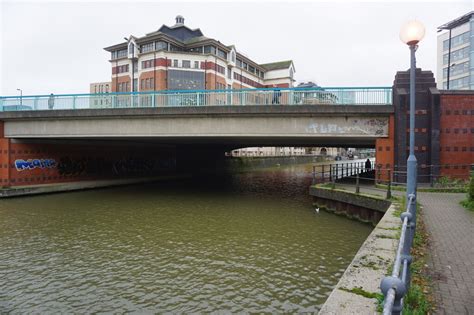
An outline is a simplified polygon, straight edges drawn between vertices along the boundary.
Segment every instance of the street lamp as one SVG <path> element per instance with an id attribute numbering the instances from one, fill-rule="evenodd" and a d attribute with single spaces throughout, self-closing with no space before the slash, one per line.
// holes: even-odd
<path id="1" fill-rule="evenodd" d="M 448 58 L 447 77 L 447 82 L 446 89 L 449 90 L 450 80 L 450 69 L 452 65 L 450 64 L 451 62 L 451 47 L 452 33 L 452 29 L 450 26 L 449 30 L 448 49 Z M 442 26 L 438 28 L 438 32 L 440 32 L 447 29 L 447 28 Z M 443 52 L 444 50 L 444 44 L 443 46 Z"/>
<path id="2" fill-rule="evenodd" d="M 132 74 L 131 79 L 132 77 L 131 87 L 131 91 L 134 92 L 134 71 L 135 73 L 134 66 L 134 58 L 135 58 L 134 54 L 135 50 L 135 46 L 133 42 L 129 42 L 129 41 L 125 36 L 124 39 L 128 42 L 127 49 L 129 54 L 130 44 L 133 45 L 132 54 Z"/>
<path id="3" fill-rule="evenodd" d="M 407 200 L 409 200 L 408 196 L 413 193 L 416 197 L 417 166 L 417 162 L 414 151 L 415 141 L 415 131 L 414 133 L 415 125 L 415 71 L 416 65 L 415 52 L 418 48 L 418 44 L 423 38 L 425 34 L 425 29 L 422 23 L 418 21 L 409 21 L 401 28 L 400 35 L 401 41 L 408 45 L 410 50 L 410 123 L 409 154 L 407 162 Z M 414 214 L 414 211 L 409 211 Z"/>
<path id="4" fill-rule="evenodd" d="M 381 284 L 381 289 L 385 296 L 385 302 L 383 314 L 401 314 L 403 306 L 401 302 L 410 283 L 411 277 L 409 265 L 411 261 L 410 250 L 414 238 L 416 222 L 416 197 L 417 175 L 417 162 L 414 151 L 415 135 L 414 131 L 415 123 L 415 73 L 416 63 L 415 54 L 419 42 L 423 39 L 425 32 L 424 26 L 419 21 L 410 21 L 403 26 L 400 32 L 400 39 L 409 46 L 410 52 L 410 110 L 409 155 L 407 162 L 407 181 L 406 198 L 408 205 L 407 213 L 401 213 L 401 220 L 407 223 L 403 241 L 401 252 L 397 253 L 397 257 L 391 277 L 385 277 Z M 402 274 L 400 277 L 400 263 L 404 264 Z"/>
<path id="5" fill-rule="evenodd" d="M 20 107 L 22 104 L 22 89 L 17 88 L 16 90 L 20 92 Z"/>

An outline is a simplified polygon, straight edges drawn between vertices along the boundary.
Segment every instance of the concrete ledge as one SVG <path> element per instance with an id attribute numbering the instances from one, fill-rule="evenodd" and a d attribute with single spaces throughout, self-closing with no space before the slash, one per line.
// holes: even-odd
<path id="1" fill-rule="evenodd" d="M 377 302 L 376 298 L 365 297 L 361 292 L 372 294 L 377 293 L 381 293 L 379 288 L 381 280 L 388 272 L 389 267 L 392 266 L 398 245 L 398 233 L 401 226 L 400 219 L 392 215 L 397 208 L 392 204 L 383 217 L 363 244 L 357 253 L 353 260 L 320 310 L 319 314 L 376 314 Z"/>
<path id="2" fill-rule="evenodd" d="M 82 190 L 117 186 L 151 182 L 186 177 L 188 175 L 171 175 L 169 176 L 163 176 L 142 178 L 120 179 L 85 181 L 51 184 L 28 186 L 22 186 L 0 189 L 0 198 L 16 197 L 30 195 L 62 192 L 78 190 Z"/>
<path id="3" fill-rule="evenodd" d="M 323 115 L 330 116 L 344 116 L 358 114 L 365 116 L 375 116 L 388 115 L 394 112 L 394 107 L 390 105 L 283 105 L 261 105 L 239 106 L 207 106 L 173 107 L 139 108 L 88 109 L 64 110 L 49 110 L 0 112 L 0 120 L 9 120 L 48 119 L 52 118 L 61 119 L 76 119 L 81 118 L 108 117 L 112 118 L 121 117 L 147 117 L 156 116 L 168 117 L 205 116 L 242 116 L 249 115 L 254 116 L 263 115 L 267 117 L 276 116 L 310 116 L 315 115 L 319 116 Z"/>
<path id="4" fill-rule="evenodd" d="M 313 196 L 313 201 L 316 206 L 328 211 L 347 216 L 347 217 L 356 219 L 363 222 L 371 222 L 374 226 L 380 221 L 386 211 L 390 207 L 391 202 L 376 196 L 367 196 L 363 194 L 355 194 L 354 192 L 328 188 L 316 185 L 310 187 L 310 195 Z"/>

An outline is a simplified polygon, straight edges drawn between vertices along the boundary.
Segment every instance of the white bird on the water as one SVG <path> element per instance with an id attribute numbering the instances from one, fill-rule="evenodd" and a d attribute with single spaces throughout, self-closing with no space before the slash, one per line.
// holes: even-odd
<path id="1" fill-rule="evenodd" d="M 319 209 L 320 211 L 319 207 L 314 209 L 315 211 L 315 213 L 319 213 Z"/>

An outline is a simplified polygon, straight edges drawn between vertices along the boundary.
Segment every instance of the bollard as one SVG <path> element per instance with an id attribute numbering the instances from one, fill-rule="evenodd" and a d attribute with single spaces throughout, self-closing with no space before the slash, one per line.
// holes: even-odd
<path id="1" fill-rule="evenodd" d="M 386 199 L 390 199 L 392 195 L 391 194 L 391 171 L 389 168 L 388 173 L 388 184 L 386 196 Z"/>
<path id="2" fill-rule="evenodd" d="M 356 194 L 359 194 L 360 193 L 359 178 L 359 173 L 357 173 L 356 176 Z"/>

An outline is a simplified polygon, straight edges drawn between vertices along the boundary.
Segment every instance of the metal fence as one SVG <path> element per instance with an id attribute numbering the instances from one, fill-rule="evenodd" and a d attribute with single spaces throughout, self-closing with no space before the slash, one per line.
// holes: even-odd
<path id="1" fill-rule="evenodd" d="M 284 88 L 209 90 L 186 90 L 121 93 L 45 95 L 19 96 L 8 96 L 0 97 L 0 111 L 45 110 L 85 109 L 151 107 L 178 107 L 199 106 L 260 105 L 392 105 L 392 89 L 388 87 L 337 87 L 335 88 Z"/>
<path id="2" fill-rule="evenodd" d="M 403 307 L 403 296 L 407 293 L 411 279 L 409 267 L 412 261 L 412 257 L 410 256 L 410 252 L 415 233 L 416 212 L 409 211 L 417 207 L 412 205 L 416 202 L 416 198 L 414 194 L 410 194 L 407 202 L 406 209 L 401 215 L 402 227 L 399 244 L 391 276 L 388 276 L 383 279 L 380 287 L 385 297 L 384 302 L 383 315 L 396 314 L 401 314 Z"/>

